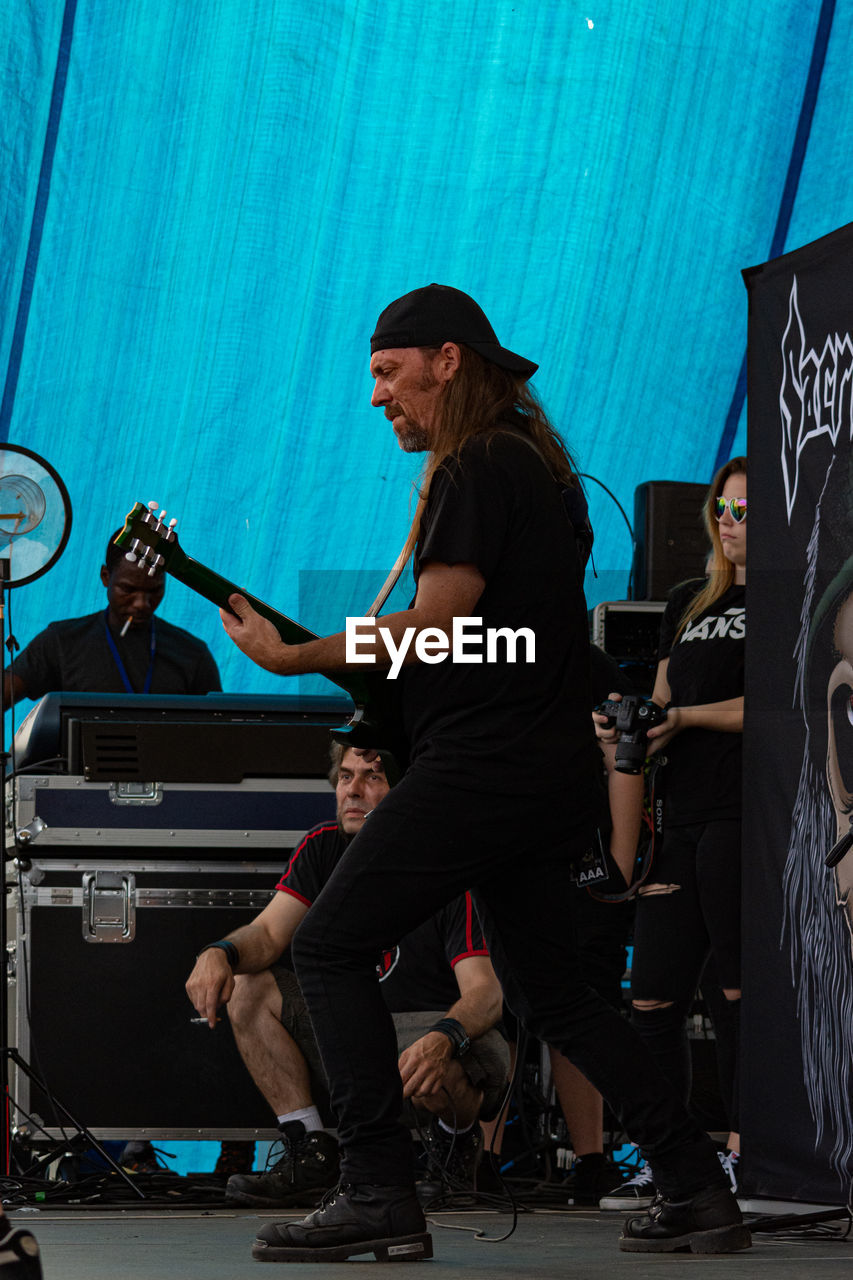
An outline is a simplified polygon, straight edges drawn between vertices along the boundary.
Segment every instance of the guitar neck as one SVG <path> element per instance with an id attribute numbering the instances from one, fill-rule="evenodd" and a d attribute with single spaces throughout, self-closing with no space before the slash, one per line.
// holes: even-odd
<path id="1" fill-rule="evenodd" d="M 301 644 L 318 638 L 316 633 L 309 630 L 204 565 L 188 556 L 179 548 L 173 548 L 166 566 L 168 573 L 202 596 L 221 608 L 229 609 L 228 598 L 236 593 L 245 597 L 256 611 L 273 623 L 285 644 Z"/>
<path id="2" fill-rule="evenodd" d="M 317 633 L 306 628 L 199 562 L 186 555 L 180 547 L 172 547 L 165 567 L 167 572 L 188 587 L 221 608 L 229 609 L 228 598 L 235 593 L 242 595 L 258 613 L 274 625 L 284 643 L 290 645 L 304 644 L 318 638 Z M 358 706 L 363 705 L 368 698 L 367 685 L 363 677 L 355 673 L 339 671 L 322 674 L 346 692 Z"/>

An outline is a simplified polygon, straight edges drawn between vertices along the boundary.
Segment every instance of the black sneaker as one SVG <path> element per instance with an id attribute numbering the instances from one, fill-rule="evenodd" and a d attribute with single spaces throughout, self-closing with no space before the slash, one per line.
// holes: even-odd
<path id="1" fill-rule="evenodd" d="M 252 1257 L 259 1261 L 282 1262 L 338 1262 L 370 1251 L 379 1262 L 417 1261 L 432 1258 L 432 1243 L 420 1205 L 411 1187 L 343 1184 L 327 1195 L 320 1208 L 298 1223 L 271 1223 L 261 1229 L 252 1248 Z"/>
<path id="2" fill-rule="evenodd" d="M 701 1191 L 688 1198 L 678 1200 L 657 1196 L 646 1215 L 630 1219 L 625 1224 L 619 1243 L 620 1250 L 634 1252 L 663 1252 L 688 1251 L 698 1254 L 717 1254 L 734 1252 L 751 1246 L 750 1230 L 744 1225 L 738 1203 L 729 1188 L 715 1186 Z"/>
<path id="3" fill-rule="evenodd" d="M 0 1239 L 0 1280 L 42 1280 L 42 1273 L 39 1249 L 36 1239 L 29 1230 L 21 1227 L 12 1227 Z M 3 1224 L 8 1226 L 8 1221 Z"/>
<path id="4" fill-rule="evenodd" d="M 612 1189 L 599 1200 L 599 1208 L 605 1210 L 628 1211 L 650 1207 L 654 1201 L 656 1193 L 652 1171 L 648 1162 L 644 1162 L 637 1174 Z"/>
<path id="5" fill-rule="evenodd" d="M 437 1117 L 433 1117 L 428 1128 L 422 1136 L 427 1163 L 423 1178 L 418 1180 L 415 1189 L 421 1205 L 433 1204 L 436 1198 L 444 1194 L 473 1194 L 476 1189 L 477 1172 L 483 1153 L 483 1136 L 479 1123 L 475 1123 L 470 1130 L 463 1132 L 449 1132 L 440 1126 Z"/>
<path id="6" fill-rule="evenodd" d="M 260 1174 L 235 1174 L 228 1179 L 224 1198 L 229 1202 L 253 1206 L 276 1208 L 295 1204 L 306 1205 L 318 1204 L 324 1193 L 336 1185 L 339 1174 L 339 1154 L 336 1139 L 324 1130 L 306 1131 L 302 1121 L 292 1121 L 285 1126 L 282 1137 L 284 1153 L 268 1173 Z"/>
<path id="7" fill-rule="evenodd" d="M 618 1192 L 620 1176 L 624 1180 L 620 1167 L 602 1153 L 594 1152 L 577 1158 L 573 1168 L 562 1188 L 568 1193 L 568 1204 L 598 1206 L 602 1197 L 614 1195 L 614 1187 Z M 620 1204 L 621 1208 L 637 1207 L 634 1200 L 627 1207 L 623 1200 Z"/>

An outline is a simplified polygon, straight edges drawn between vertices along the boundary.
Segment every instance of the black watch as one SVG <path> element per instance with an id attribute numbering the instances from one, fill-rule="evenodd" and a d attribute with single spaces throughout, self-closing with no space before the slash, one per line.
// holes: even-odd
<path id="1" fill-rule="evenodd" d="M 452 1018 L 442 1018 L 429 1029 L 442 1033 L 450 1040 L 452 1048 L 451 1057 L 460 1058 L 467 1054 L 471 1046 L 471 1040 L 461 1023 L 457 1020 Z"/>

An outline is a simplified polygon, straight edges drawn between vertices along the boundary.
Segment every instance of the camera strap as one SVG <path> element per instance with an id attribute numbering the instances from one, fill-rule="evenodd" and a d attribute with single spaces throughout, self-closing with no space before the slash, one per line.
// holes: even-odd
<path id="1" fill-rule="evenodd" d="M 611 893 L 596 888 L 594 882 L 585 885 L 592 897 L 599 901 L 611 903 L 623 902 L 635 898 L 650 874 L 655 854 L 663 835 L 663 802 L 666 756 L 656 755 L 649 759 L 645 785 L 648 805 L 644 818 L 648 828 L 648 837 L 639 845 L 631 883 L 623 892 Z M 612 858 L 607 850 L 607 856 L 612 864 Z M 601 838 L 598 832 L 600 845 Z"/>

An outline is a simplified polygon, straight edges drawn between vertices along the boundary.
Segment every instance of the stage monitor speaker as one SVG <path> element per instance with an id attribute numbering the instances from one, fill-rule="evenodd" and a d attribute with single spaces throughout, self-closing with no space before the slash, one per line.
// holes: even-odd
<path id="1" fill-rule="evenodd" d="M 672 481 L 649 481 L 635 487 L 634 526 L 635 545 L 632 578 L 631 598 L 635 600 L 665 600 L 673 586 L 688 578 L 702 577 L 709 548 L 702 520 L 702 506 L 706 492 L 706 485 Z"/>
<path id="2" fill-rule="evenodd" d="M 665 605 L 662 601 L 612 601 L 598 603 L 592 613 L 591 641 L 617 661 L 636 692 L 649 696 L 653 689 L 656 672 L 660 625 Z"/>

